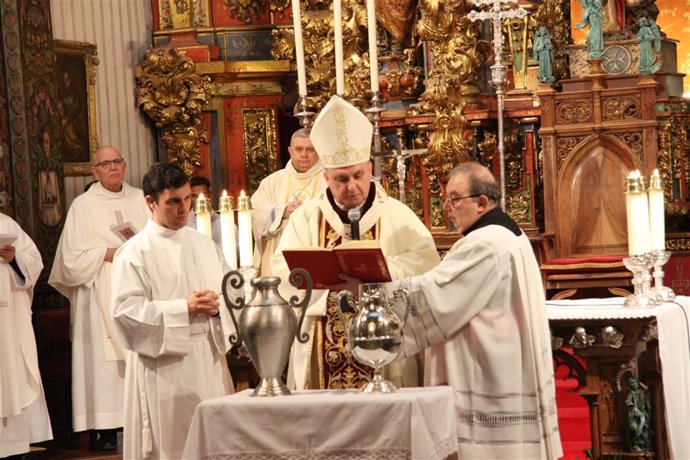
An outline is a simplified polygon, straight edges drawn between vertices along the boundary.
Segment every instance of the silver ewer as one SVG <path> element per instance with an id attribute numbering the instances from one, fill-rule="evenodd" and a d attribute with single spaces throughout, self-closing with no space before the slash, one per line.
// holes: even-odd
<path id="1" fill-rule="evenodd" d="M 243 340 L 261 381 L 251 396 L 277 396 L 290 394 L 289 390 L 282 380 L 282 374 L 285 369 L 294 337 L 303 344 L 309 340 L 309 335 L 300 333 L 307 307 L 311 296 L 312 282 L 308 272 L 302 269 L 295 269 L 290 272 L 289 281 L 295 288 L 306 284 L 306 293 L 301 302 L 296 294 L 290 298 L 289 304 L 279 295 L 278 288 L 281 281 L 279 277 L 269 276 L 255 278 L 251 280 L 253 292 L 249 301 L 245 303 L 244 297 L 230 298 L 228 286 L 237 292 L 244 284 L 244 279 L 239 271 L 228 272 L 223 278 L 222 292 L 238 335 L 230 335 L 230 345 L 239 345 Z M 295 307 L 303 309 L 298 320 L 294 311 Z M 242 310 L 237 321 L 233 310 Z"/>
<path id="2" fill-rule="evenodd" d="M 374 374 L 371 381 L 359 390 L 366 393 L 391 393 L 397 391 L 396 385 L 382 377 L 382 367 L 390 363 L 397 357 L 402 341 L 402 332 L 410 311 L 410 300 L 408 291 L 402 288 L 395 289 L 393 302 L 389 304 L 384 286 L 380 283 L 360 284 L 359 291 L 359 302 L 355 301 L 350 291 L 340 291 L 337 296 L 338 315 L 344 327 L 345 333 L 351 352 L 357 361 L 374 368 Z M 405 312 L 401 321 L 392 306 L 402 297 L 405 301 Z M 355 315 L 348 322 L 345 321 L 342 309 L 344 302 L 356 311 Z"/>

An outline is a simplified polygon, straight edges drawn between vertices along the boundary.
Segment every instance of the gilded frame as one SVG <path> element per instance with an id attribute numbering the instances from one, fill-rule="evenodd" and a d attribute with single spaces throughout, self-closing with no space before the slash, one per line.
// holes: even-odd
<path id="1" fill-rule="evenodd" d="M 99 63 L 96 46 L 90 43 L 64 40 L 53 40 L 56 58 L 55 69 L 58 105 L 60 110 L 62 141 L 61 147 L 65 175 L 70 176 L 90 175 L 93 156 L 99 145 L 96 120 L 96 68 Z"/>

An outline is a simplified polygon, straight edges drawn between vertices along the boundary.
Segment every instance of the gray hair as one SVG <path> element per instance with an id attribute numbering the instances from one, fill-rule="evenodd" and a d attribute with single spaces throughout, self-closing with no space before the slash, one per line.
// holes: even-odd
<path id="1" fill-rule="evenodd" d="M 304 138 L 309 139 L 310 137 L 310 129 L 306 128 L 300 128 L 292 134 L 290 142 L 291 147 L 294 143 L 295 138 Z"/>
<path id="2" fill-rule="evenodd" d="M 496 204 L 500 197 L 500 188 L 496 179 L 488 168 L 475 161 L 470 161 L 456 166 L 448 175 L 449 180 L 456 175 L 461 174 L 467 176 L 469 188 L 468 193 L 472 195 L 486 195 L 492 204 Z"/>

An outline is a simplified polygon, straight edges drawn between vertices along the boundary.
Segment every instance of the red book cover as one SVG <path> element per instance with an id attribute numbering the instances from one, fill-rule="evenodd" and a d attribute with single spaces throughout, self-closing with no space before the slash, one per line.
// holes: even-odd
<path id="1" fill-rule="evenodd" d="M 288 249 L 284 250 L 283 254 L 290 269 L 302 268 L 309 272 L 315 289 L 322 289 L 326 286 L 338 284 L 344 281 L 338 276 L 342 273 L 358 279 L 364 283 L 387 282 L 392 280 L 386 261 L 377 241 L 354 241 L 342 244 L 332 249 L 316 248 L 308 248 Z"/>

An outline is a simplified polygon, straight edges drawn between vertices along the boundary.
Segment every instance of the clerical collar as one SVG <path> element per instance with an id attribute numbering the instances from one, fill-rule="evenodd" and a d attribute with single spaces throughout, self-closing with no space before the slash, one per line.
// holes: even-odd
<path id="1" fill-rule="evenodd" d="M 333 209 L 337 214 L 342 222 L 345 224 L 349 224 L 350 222 L 348 215 L 348 209 L 346 209 L 341 205 L 336 202 L 332 194 L 331 190 L 327 188 L 326 190 L 326 194 L 330 204 Z M 363 204 L 358 207 L 362 216 L 370 209 L 372 205 L 376 195 L 376 186 L 374 182 L 371 182 L 371 184 L 368 195 Z"/>
<path id="2" fill-rule="evenodd" d="M 503 212 L 500 208 L 496 207 L 484 214 L 471 226 L 462 233 L 466 236 L 471 232 L 490 225 L 499 225 L 511 231 L 517 236 L 521 235 L 522 232 L 520 228 L 508 215 Z"/>

